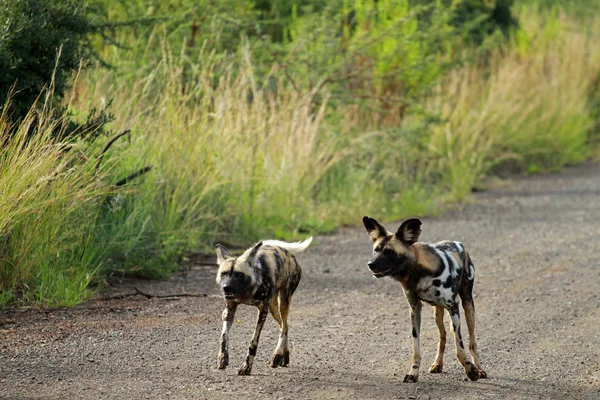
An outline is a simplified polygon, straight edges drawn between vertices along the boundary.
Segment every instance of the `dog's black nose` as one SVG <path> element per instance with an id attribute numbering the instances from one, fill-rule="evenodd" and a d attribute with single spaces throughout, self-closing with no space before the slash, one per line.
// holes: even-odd
<path id="1" fill-rule="evenodd" d="M 373 270 L 374 266 L 374 263 L 370 262 L 368 264 L 369 269 Z"/>
<path id="2" fill-rule="evenodd" d="M 233 286 L 227 284 L 223 286 L 222 285 L 223 292 L 226 294 L 228 294 L 232 292 L 233 288 Z"/>

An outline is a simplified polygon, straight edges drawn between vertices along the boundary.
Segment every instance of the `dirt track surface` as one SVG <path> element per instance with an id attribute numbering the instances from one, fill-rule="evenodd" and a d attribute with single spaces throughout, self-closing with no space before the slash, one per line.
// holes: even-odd
<path id="1" fill-rule="evenodd" d="M 288 368 L 271 369 L 268 364 L 277 341 L 278 328 L 270 316 L 264 328 L 251 376 L 238 377 L 235 370 L 242 364 L 255 326 L 256 308 L 240 306 L 231 333 L 229 369 L 215 370 L 223 305 L 214 282 L 214 268 L 193 263 L 190 273 L 176 275 L 169 282 L 129 281 L 115 286 L 104 294 L 132 293 L 134 286 L 155 294 L 190 292 L 210 294 L 203 298 L 149 299 L 139 296 L 110 300 L 93 300 L 73 309 L 0 311 L 0 399 L 465 399 L 600 399 L 600 165 L 586 165 L 555 175 L 516 179 L 510 186 L 475 195 L 473 203 L 439 218 L 423 218 L 421 241 L 462 240 L 474 260 L 477 270 L 475 293 L 478 344 L 482 363 L 490 378 L 476 382 L 466 381 L 449 334 L 443 374 L 427 373 L 436 353 L 437 331 L 430 307 L 424 306 L 421 345 L 423 360 L 418 384 L 401 383 L 411 364 L 411 333 L 408 307 L 399 285 L 389 279 L 373 279 L 366 266 L 372 248 L 363 227 L 342 229 L 334 235 L 318 237 L 307 251 L 297 256 L 305 271 L 290 311 L 291 362 Z M 395 231 L 398 222 L 385 224 Z"/>

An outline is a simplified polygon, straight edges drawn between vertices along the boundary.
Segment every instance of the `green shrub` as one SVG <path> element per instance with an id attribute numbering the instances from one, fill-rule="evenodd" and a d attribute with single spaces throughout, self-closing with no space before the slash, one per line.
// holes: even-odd
<path id="1" fill-rule="evenodd" d="M 514 0 L 497 0 L 493 1 L 479 0 L 463 0 L 456 4 L 452 21 L 453 25 L 459 27 L 465 27 L 464 33 L 467 40 L 474 43 L 480 44 L 490 35 L 499 30 L 506 36 L 512 28 L 519 25 L 512 11 Z"/>
<path id="2" fill-rule="evenodd" d="M 94 29 L 87 17 L 85 3 L 78 0 L 9 0 L 0 2 L 0 77 L 0 104 L 5 104 L 10 92 L 12 91 L 9 112 L 14 119 L 20 119 L 24 117 L 44 89 L 52 85 L 54 97 L 61 98 L 68 86 L 71 74 L 79 68 L 81 61 L 86 59 L 85 42 L 86 35 Z"/>
<path id="3" fill-rule="evenodd" d="M 497 34 L 500 45 L 485 52 L 485 62 L 465 63 L 470 24 L 455 24 L 455 9 L 438 2 L 414 8 L 415 0 L 349 0 L 329 3 L 317 14 L 295 10 L 281 39 L 263 39 L 228 18 L 249 11 L 256 13 L 250 2 L 219 2 L 222 14 L 209 16 L 198 30 L 194 47 L 190 47 L 192 14 L 178 15 L 180 26 L 171 20 L 151 30 L 116 31 L 113 39 L 131 46 L 101 51 L 115 69 L 93 68 L 83 72 L 74 86 L 68 109 L 87 115 L 99 99 L 112 99 L 115 112 L 112 130 L 132 129 L 130 139 L 115 142 L 95 172 L 101 141 L 60 141 L 48 132 L 63 129 L 43 118 L 26 117 L 18 127 L 0 119 L 0 135 L 17 137 L 0 154 L 0 288 L 0 303 L 18 300 L 48 304 L 73 304 L 89 294 L 95 274 L 129 274 L 163 278 L 177 267 L 178 257 L 188 251 L 209 250 L 217 240 L 242 245 L 262 237 L 303 239 L 309 232 L 328 231 L 343 224 L 358 224 L 362 215 L 375 214 L 387 219 L 438 213 L 447 204 L 465 200 L 491 169 L 511 160 L 527 172 L 554 170 L 590 156 L 590 132 L 597 128 L 597 88 L 600 69 L 600 52 L 593 42 L 600 31 L 600 18 L 579 19 L 558 9 L 518 8 L 520 26 L 508 40 Z M 176 4 L 203 7 L 211 2 L 131 0 L 128 19 L 145 9 L 151 16 L 158 15 L 148 5 L 156 4 L 162 10 L 177 10 Z M 150 164 L 152 172 L 119 189 L 106 186 Z M 29 140 L 23 139 L 29 125 L 46 120 Z"/>

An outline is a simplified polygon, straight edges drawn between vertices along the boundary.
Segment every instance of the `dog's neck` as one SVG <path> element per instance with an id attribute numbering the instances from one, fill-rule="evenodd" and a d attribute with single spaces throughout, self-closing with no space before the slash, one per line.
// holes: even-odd
<path id="1" fill-rule="evenodd" d="M 413 245 L 412 247 L 414 252 L 415 257 L 415 261 L 409 265 L 408 269 L 404 275 L 400 280 L 400 282 L 407 282 L 410 277 L 410 276 L 418 264 L 419 260 L 419 253 L 417 247 Z"/>

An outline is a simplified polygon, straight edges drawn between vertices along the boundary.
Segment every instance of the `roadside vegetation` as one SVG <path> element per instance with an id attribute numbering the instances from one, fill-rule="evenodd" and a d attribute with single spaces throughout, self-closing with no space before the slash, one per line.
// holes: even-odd
<path id="1" fill-rule="evenodd" d="M 177 269 L 183 254 L 210 250 L 216 241 L 241 246 L 263 237 L 299 239 L 313 232 L 328 232 L 341 225 L 356 224 L 366 212 L 387 220 L 412 215 L 433 215 L 458 202 L 468 201 L 471 191 L 484 189 L 487 177 L 509 172 L 552 172 L 598 155 L 600 108 L 600 11 L 594 2 L 494 1 L 446 1 L 370 0 L 274 2 L 146 1 L 96 1 L 86 8 L 68 7 L 61 9 L 76 13 L 77 30 L 64 29 L 79 47 L 58 47 L 50 69 L 35 75 L 35 96 L 19 86 L 24 78 L 0 82 L 3 105 L 0 128 L 0 304 L 29 303 L 47 306 L 74 305 L 86 299 L 111 274 L 164 278 Z M 0 45 L 0 66 L 24 68 L 15 50 L 24 51 L 36 40 L 25 42 L 8 27 Z M 17 13 L 26 4 L 63 4 L 41 0 L 11 0 L 0 8 L 0 13 Z"/>

